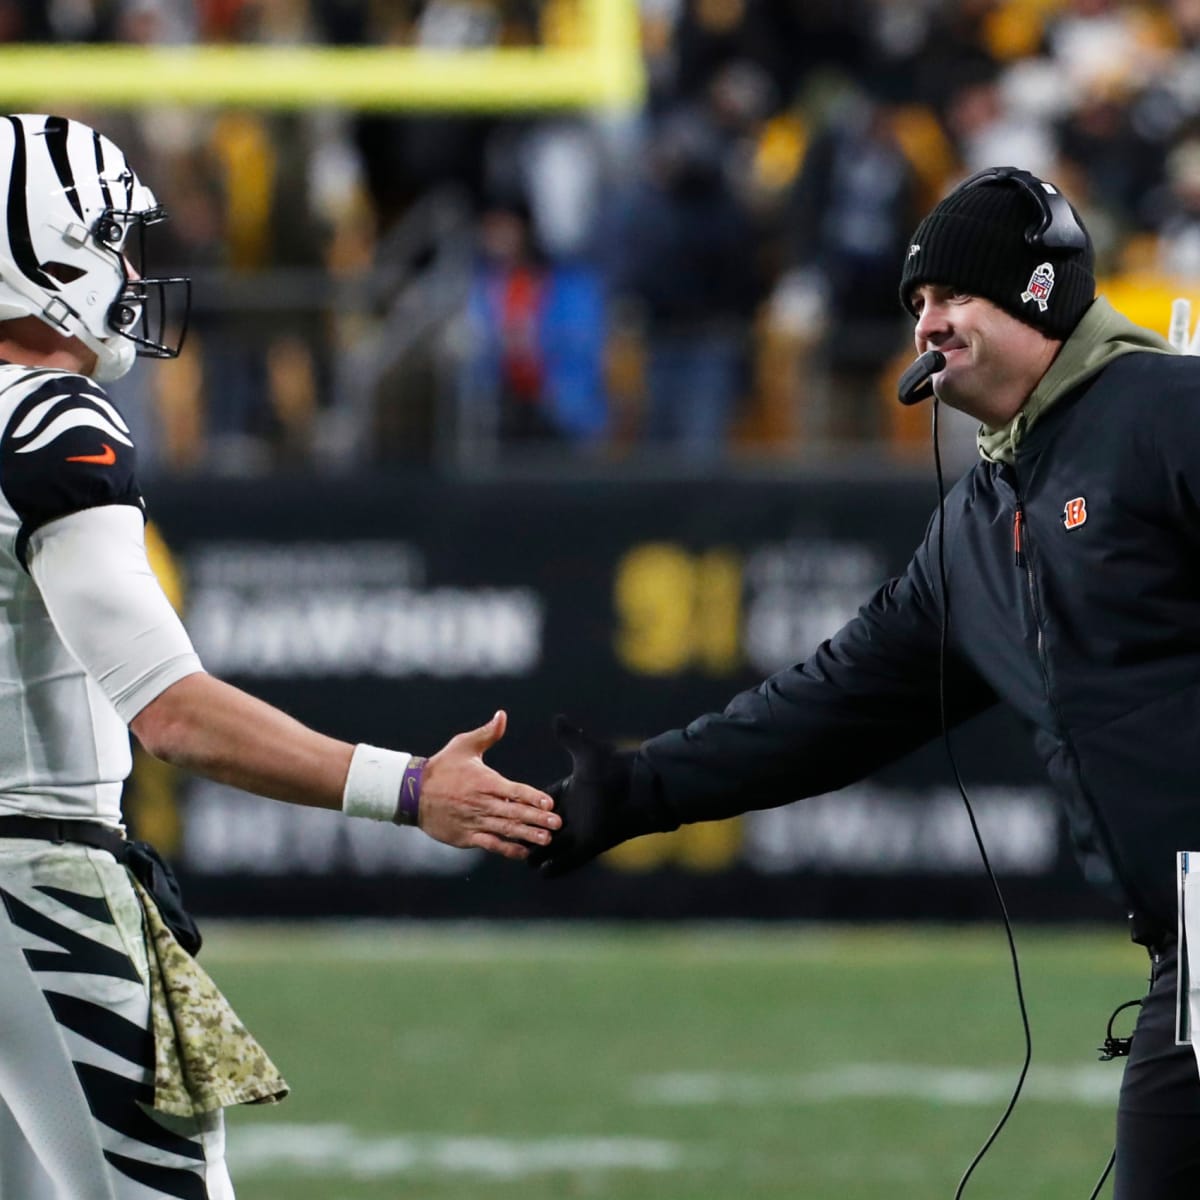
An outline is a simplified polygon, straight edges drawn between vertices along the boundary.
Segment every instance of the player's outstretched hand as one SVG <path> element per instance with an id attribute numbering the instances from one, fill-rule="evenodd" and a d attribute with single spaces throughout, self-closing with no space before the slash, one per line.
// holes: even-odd
<path id="1" fill-rule="evenodd" d="M 618 751 L 610 744 L 594 739 L 560 715 L 554 721 L 555 736 L 571 756 L 572 773 L 549 787 L 562 822 L 562 828 L 552 836 L 548 847 L 535 849 L 530 856 L 530 865 L 536 866 L 545 877 L 559 876 L 577 868 L 618 843 L 649 830 L 640 828 L 631 810 L 630 791 L 632 753 Z"/>
<path id="2" fill-rule="evenodd" d="M 514 860 L 527 858 L 530 846 L 547 846 L 551 832 L 562 825 L 550 796 L 535 788 L 508 780 L 483 762 L 483 754 L 504 735 L 507 719 L 502 709 L 484 726 L 457 735 L 426 762 L 421 783 L 419 817 L 419 826 L 434 839 L 459 848 L 480 848 Z"/>

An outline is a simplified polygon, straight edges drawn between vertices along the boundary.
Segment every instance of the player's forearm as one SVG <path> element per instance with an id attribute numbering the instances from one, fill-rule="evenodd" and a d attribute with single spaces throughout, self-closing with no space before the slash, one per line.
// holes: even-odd
<path id="1" fill-rule="evenodd" d="M 340 810 L 343 790 L 353 748 L 350 744 L 319 734 L 270 705 L 205 673 L 196 673 L 174 683 L 132 719 L 131 728 L 144 748 L 157 758 L 234 787 L 284 801 Z"/>
<path id="2" fill-rule="evenodd" d="M 427 761 L 368 746 L 354 747 L 314 732 L 278 710 L 202 672 L 173 683 L 131 720 L 131 728 L 145 748 L 156 757 L 244 790 L 282 800 L 345 811 L 351 815 L 405 824 L 414 819 L 428 835 L 451 846 L 482 849 L 514 859 L 527 857 L 529 845 L 543 845 L 561 823 L 546 793 L 501 776 L 483 762 L 483 754 L 503 736 L 507 715 L 499 710 L 485 726 L 456 735 Z M 412 792 L 405 788 L 410 761 L 421 763 Z M 401 796 L 411 796 L 412 807 L 402 806 Z"/>

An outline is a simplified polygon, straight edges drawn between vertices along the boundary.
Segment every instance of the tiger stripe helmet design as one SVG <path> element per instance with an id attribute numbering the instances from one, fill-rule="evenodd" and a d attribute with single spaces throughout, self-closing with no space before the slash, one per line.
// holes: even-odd
<path id="1" fill-rule="evenodd" d="M 60 333 L 77 338 L 98 356 L 92 374 L 100 383 L 115 380 L 130 370 L 137 355 L 161 358 L 177 357 L 184 341 L 190 304 L 190 281 L 184 277 L 152 277 L 145 270 L 145 230 L 167 216 L 149 188 L 140 181 L 114 142 L 81 122 L 57 116 L 20 114 L 0 116 L 0 194 L 4 199 L 4 217 L 0 243 L 0 320 L 35 315 Z"/>

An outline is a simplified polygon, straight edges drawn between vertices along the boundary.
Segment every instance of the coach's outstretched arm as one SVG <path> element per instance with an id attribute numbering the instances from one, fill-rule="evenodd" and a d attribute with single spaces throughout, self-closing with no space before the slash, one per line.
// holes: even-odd
<path id="1" fill-rule="evenodd" d="M 717 820 L 840 789 L 932 739 L 941 731 L 943 695 L 947 726 L 953 726 L 996 703 L 992 687 L 954 652 L 941 653 L 941 593 L 936 571 L 930 570 L 930 540 L 937 545 L 937 519 L 904 575 L 881 587 L 859 614 L 803 662 L 781 671 L 734 698 L 722 713 L 706 714 L 682 729 L 665 732 L 626 752 L 595 740 L 559 717 L 554 730 L 571 759 L 571 773 L 548 788 L 563 823 L 548 845 L 535 847 L 529 861 L 547 876 L 563 875 L 621 842 L 650 832 L 667 832 L 687 823 Z"/>

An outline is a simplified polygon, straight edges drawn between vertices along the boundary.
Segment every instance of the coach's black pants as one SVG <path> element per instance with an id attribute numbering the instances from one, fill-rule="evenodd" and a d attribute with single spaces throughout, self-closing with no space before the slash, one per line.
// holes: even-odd
<path id="1" fill-rule="evenodd" d="M 1174 945 L 1152 954 L 1151 985 L 1136 1025 L 1131 1054 L 1123 1079 L 1118 1110 L 1114 1200 L 1200 1200 L 1200 1074 L 1192 1047 L 1175 1045 L 1175 1015 L 1177 976 L 1176 952 Z"/>

